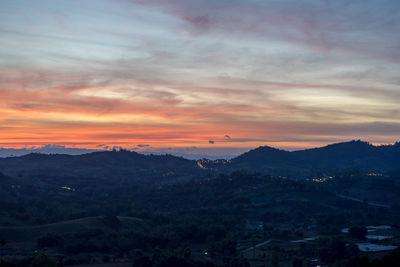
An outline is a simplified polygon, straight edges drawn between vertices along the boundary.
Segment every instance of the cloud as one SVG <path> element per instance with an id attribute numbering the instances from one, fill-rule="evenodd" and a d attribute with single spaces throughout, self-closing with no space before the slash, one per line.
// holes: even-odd
<path id="1" fill-rule="evenodd" d="M 105 144 L 99 144 L 97 145 L 96 146 L 96 147 L 101 148 L 107 150 L 111 149 L 110 148 L 110 146 Z"/>
<path id="2" fill-rule="evenodd" d="M 101 1 L 96 11 L 89 8 L 87 3 L 77 2 L 66 5 L 49 1 L 39 7 L 28 3 L 30 23 L 8 19 L 20 12 L 20 5 L 0 3 L 0 12 L 4 17 L 0 31 L 5 36 L 0 55 L 0 143 L 10 146 L 42 145 L 48 142 L 54 144 L 79 144 L 92 148 L 100 144 L 108 144 L 106 149 L 116 146 L 144 148 L 147 143 L 153 147 L 214 147 L 211 142 L 203 142 L 213 136 L 219 136 L 218 146 L 252 147 L 270 142 L 285 146 L 287 142 L 312 146 L 310 141 L 327 142 L 364 136 L 372 140 L 394 141 L 398 135 L 400 90 L 398 77 L 399 61 L 399 19 L 400 5 L 398 1 L 369 2 L 349 1 L 251 1 L 149 0 L 143 1 L 124 0 L 120 1 Z M 66 15 L 59 18 L 52 18 L 54 13 Z M 230 138 L 225 132 L 235 133 L 235 138 Z"/>
<path id="3" fill-rule="evenodd" d="M 400 21 L 396 13 L 400 9 L 400 5 L 392 0 L 388 0 L 378 4 L 371 2 L 367 4 L 359 2 L 337 1 L 261 1 L 199 1 L 195 0 L 173 1 L 151 0 L 153 1 L 129 0 L 133 3 L 149 6 L 180 19 L 186 23 L 188 31 L 195 35 L 211 35 L 240 38 L 244 36 L 253 40 L 278 40 L 309 47 L 321 53 L 329 53 L 335 50 L 343 50 L 386 58 L 395 55 L 397 59 L 400 55 L 396 50 L 398 39 L 394 35 L 398 27 L 391 23 Z M 366 38 L 360 39 L 359 33 L 364 34 Z M 372 9 L 377 9 L 381 12 L 371 12 Z M 389 40 L 392 45 L 388 45 L 385 41 Z M 371 34 L 376 38 L 367 38 Z"/>
<path id="4" fill-rule="evenodd" d="M 152 147 L 150 145 L 146 144 L 138 144 L 137 147 L 140 148 L 145 148 Z"/>

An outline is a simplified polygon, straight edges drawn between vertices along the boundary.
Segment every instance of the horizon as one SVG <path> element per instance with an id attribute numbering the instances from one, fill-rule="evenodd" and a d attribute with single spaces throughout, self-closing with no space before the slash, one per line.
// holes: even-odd
<path id="1" fill-rule="evenodd" d="M 231 159 L 258 148 L 263 147 L 268 147 L 289 152 L 303 151 L 303 150 L 323 148 L 323 147 L 345 143 L 358 142 L 366 143 L 375 147 L 382 146 L 393 146 L 399 143 L 399 140 L 392 143 L 382 143 L 378 144 L 359 139 L 352 139 L 354 140 L 340 141 L 342 142 L 329 143 L 319 146 L 294 149 L 289 149 L 271 146 L 269 145 L 261 145 L 257 147 L 234 149 L 228 150 L 224 149 L 225 153 L 222 153 L 217 149 L 211 152 L 206 149 L 193 148 L 189 149 L 163 148 L 148 148 L 145 150 L 138 150 L 137 147 L 132 148 L 126 147 L 111 147 L 107 149 L 91 149 L 75 147 L 71 147 L 60 145 L 53 145 L 49 144 L 41 146 L 25 147 L 24 148 L 0 147 L 0 158 L 24 156 L 31 153 L 48 154 L 54 154 L 79 155 L 97 152 L 107 152 L 125 150 L 138 153 L 144 155 L 172 155 L 178 157 L 182 157 L 191 160 L 207 159 L 211 160 L 222 159 Z"/>
<path id="2" fill-rule="evenodd" d="M 0 51 L 0 147 L 20 148 L 50 144 L 89 149 L 106 149 L 110 147 L 125 147 L 138 150 L 172 148 L 179 151 L 201 150 L 210 153 L 231 153 L 264 145 L 290 150 L 304 149 L 347 140 L 362 139 L 375 144 L 393 143 L 399 139 L 400 121 L 399 45 L 400 3 L 392 0 L 361 2 L 333 1 L 212 1 L 182 0 L 176 1 L 98 0 L 95 7 L 91 1 L 16 1 L 6 0 L 0 2 L 0 33 L 3 38 Z"/>

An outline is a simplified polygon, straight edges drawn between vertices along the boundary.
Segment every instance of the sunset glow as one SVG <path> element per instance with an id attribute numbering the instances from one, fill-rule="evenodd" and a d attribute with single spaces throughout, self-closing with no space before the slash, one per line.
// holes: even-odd
<path id="1" fill-rule="evenodd" d="M 290 149 L 307 148 L 345 140 L 362 139 L 377 144 L 398 142 L 400 135 L 400 2 L 395 0 L 371 1 L 249 1 L 147 0 L 49 1 L 2 0 L 0 6 L 0 147 L 26 147 L 50 144 L 99 149 L 117 146 L 142 150 L 177 148 L 194 152 L 198 149 L 224 153 L 266 145 Z"/>

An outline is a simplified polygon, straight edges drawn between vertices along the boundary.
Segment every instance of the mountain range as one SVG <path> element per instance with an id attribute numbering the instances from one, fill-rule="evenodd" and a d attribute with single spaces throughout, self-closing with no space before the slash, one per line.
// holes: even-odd
<path id="1" fill-rule="evenodd" d="M 400 168 L 400 143 L 389 145 L 376 146 L 360 140 L 333 144 L 323 147 L 290 152 L 266 146 L 262 146 L 242 154 L 230 160 L 191 160 L 170 155 L 145 155 L 127 150 L 94 152 L 81 155 L 49 154 L 32 153 L 24 156 L 3 158 L 0 159 L 0 172 L 14 177 L 29 176 L 51 176 L 96 177 L 105 178 L 109 177 L 147 179 L 159 177 L 169 180 L 178 177 L 192 177 L 205 172 L 223 172 L 227 173 L 238 170 L 243 170 L 278 175 L 289 175 L 306 176 L 314 172 L 330 172 L 338 169 L 357 168 L 370 172 L 386 172 Z"/>
<path id="2" fill-rule="evenodd" d="M 0 158 L 3 157 L 10 157 L 21 156 L 33 153 L 50 154 L 59 154 L 78 155 L 95 152 L 100 151 L 100 150 L 80 148 L 75 148 L 67 147 L 60 145 L 45 145 L 41 147 L 18 148 L 0 148 Z"/>
<path id="3" fill-rule="evenodd" d="M 369 143 L 358 140 L 354 141 L 332 144 L 323 147 L 296 151 L 291 152 L 266 146 L 259 147 L 249 151 L 231 160 L 230 168 L 237 169 L 250 169 L 255 171 L 279 174 L 284 173 L 297 173 L 306 172 L 312 170 L 321 170 L 319 171 L 349 168 L 357 168 L 369 171 L 383 172 L 400 168 L 400 143 L 398 142 L 392 145 L 386 145 L 376 146 Z"/>

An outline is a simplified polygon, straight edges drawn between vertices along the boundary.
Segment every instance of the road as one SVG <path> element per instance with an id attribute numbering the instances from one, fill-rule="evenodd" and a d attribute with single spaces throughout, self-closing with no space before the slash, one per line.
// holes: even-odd
<path id="1" fill-rule="evenodd" d="M 337 194 L 336 195 L 337 197 L 350 200 L 358 202 L 363 203 L 364 201 L 360 199 L 348 196 Z M 391 207 L 390 205 L 378 203 L 368 202 L 367 204 L 371 206 L 373 206 L 385 208 L 389 208 Z"/>
<path id="2" fill-rule="evenodd" d="M 263 246 L 269 243 L 272 240 L 269 240 L 265 241 L 261 243 L 255 245 L 241 251 L 241 253 L 245 253 L 251 251 L 255 249 Z"/>

